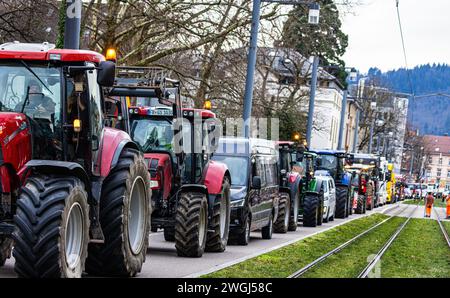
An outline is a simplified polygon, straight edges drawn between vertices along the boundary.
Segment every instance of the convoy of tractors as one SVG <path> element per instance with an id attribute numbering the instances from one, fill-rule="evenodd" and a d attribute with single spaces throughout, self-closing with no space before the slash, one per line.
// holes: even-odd
<path id="1" fill-rule="evenodd" d="M 362 213 L 398 199 L 392 166 L 382 156 L 351 154 L 341 151 L 309 149 L 295 142 L 222 137 L 222 127 L 211 110 L 183 107 L 179 81 L 169 79 L 163 69 L 138 67 L 117 67 L 98 53 L 79 50 L 60 50 L 49 44 L 24 44 L 16 42 L 0 45 L 0 172 L 1 176 L 0 221 L 0 266 L 13 254 L 15 261 L 15 270 L 19 277 L 81 277 L 84 273 L 100 276 L 134 276 L 139 273 L 146 258 L 150 232 L 163 231 L 165 240 L 173 243 L 179 257 L 200 257 L 206 252 L 224 252 L 228 244 L 249 245 L 251 231 L 260 231 L 263 239 L 271 239 L 273 233 L 286 233 L 297 230 L 300 220 L 305 227 L 314 227 L 337 218 L 345 218 L 354 213 Z"/>

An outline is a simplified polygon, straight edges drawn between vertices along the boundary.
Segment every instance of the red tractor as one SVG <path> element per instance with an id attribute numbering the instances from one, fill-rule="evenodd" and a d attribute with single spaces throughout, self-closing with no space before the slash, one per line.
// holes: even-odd
<path id="1" fill-rule="evenodd" d="M 208 110 L 182 109 L 179 82 L 162 77 L 158 79 L 148 73 L 159 71 L 151 68 L 128 68 L 119 68 L 119 77 L 116 85 L 110 93 L 115 99 L 118 105 L 115 110 L 128 111 L 125 115 L 115 112 L 109 113 L 115 118 L 122 119 L 121 127 L 128 127 L 131 137 L 139 146 L 148 164 L 151 177 L 150 183 L 153 191 L 152 202 L 153 209 L 151 221 L 152 231 L 163 228 L 166 241 L 174 241 L 178 256 L 201 257 L 205 251 L 224 252 L 227 243 L 230 221 L 230 174 L 227 167 L 222 163 L 212 161 L 211 157 L 217 148 L 220 130 L 215 114 Z"/>
<path id="2" fill-rule="evenodd" d="M 115 64 L 106 60 L 103 56 L 95 52 L 76 50 L 59 50 L 48 44 L 22 44 L 17 42 L 0 45 L 0 148 L 1 194 L 0 215 L 1 263 L 9 256 L 14 239 L 15 270 L 20 277 L 80 277 L 84 271 L 92 274 L 118 276 L 134 276 L 139 272 L 145 259 L 148 242 L 151 192 L 147 165 L 138 147 L 125 132 L 104 126 L 104 107 L 103 88 L 114 85 Z"/>

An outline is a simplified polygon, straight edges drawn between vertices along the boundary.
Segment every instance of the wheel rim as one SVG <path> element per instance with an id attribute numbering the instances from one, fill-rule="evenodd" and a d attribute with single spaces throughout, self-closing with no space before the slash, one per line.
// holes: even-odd
<path id="1" fill-rule="evenodd" d="M 200 247 L 203 243 L 205 238 L 206 224 L 206 209 L 202 204 L 202 207 L 200 211 L 199 226 L 199 241 Z"/>
<path id="2" fill-rule="evenodd" d="M 146 223 L 145 214 L 145 202 L 146 198 L 145 189 L 145 185 L 144 181 L 141 177 L 137 177 L 133 183 L 131 190 L 129 209 L 128 220 L 128 240 L 132 251 L 135 255 L 140 253 L 141 251 L 145 236 L 145 221 Z"/>
<path id="3" fill-rule="evenodd" d="M 81 206 L 77 202 L 71 206 L 69 211 L 68 218 L 65 228 L 65 256 L 67 265 L 71 269 L 75 269 L 78 265 L 80 261 L 80 257 L 83 244 L 84 234 L 84 224 L 83 220 L 84 216 Z"/>
<path id="4" fill-rule="evenodd" d="M 220 232 L 221 238 L 224 238 L 225 236 L 226 231 L 227 213 L 228 206 L 227 205 L 226 199 L 223 195 L 222 198 L 222 200 L 220 204 Z"/>

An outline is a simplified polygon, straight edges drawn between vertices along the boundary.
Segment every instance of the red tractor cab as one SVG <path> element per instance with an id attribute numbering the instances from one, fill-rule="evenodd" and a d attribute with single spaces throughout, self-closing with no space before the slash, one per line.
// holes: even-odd
<path id="1" fill-rule="evenodd" d="M 288 141 L 281 141 L 277 142 L 279 157 L 279 162 L 278 162 L 280 177 L 279 185 L 280 193 L 287 194 L 288 202 L 280 199 L 280 205 L 285 205 L 286 207 L 280 206 L 281 213 L 274 227 L 275 230 L 284 232 L 289 231 L 296 231 L 298 223 L 298 216 L 300 204 L 300 190 L 301 176 L 298 172 L 293 170 L 294 165 L 296 164 L 297 152 L 296 143 Z"/>
<path id="2" fill-rule="evenodd" d="M 106 60 L 103 56 L 95 52 L 76 50 L 60 50 L 49 44 L 24 44 L 16 42 L 0 45 L 0 164 L 1 178 L 0 239 L 2 264 L 9 254 L 14 239 L 15 270 L 20 277 L 80 277 L 83 272 L 99 275 L 122 276 L 134 276 L 140 271 L 145 258 L 148 244 L 150 201 L 151 194 L 147 165 L 137 146 L 126 132 L 104 126 L 104 107 L 103 88 L 114 86 L 115 64 Z"/>
<path id="3" fill-rule="evenodd" d="M 208 110 L 189 109 L 182 106 L 179 82 L 160 76 L 165 72 L 159 69 L 127 67 L 119 69 L 119 75 L 116 85 L 109 94 L 127 112 L 119 118 L 128 120 L 128 129 L 133 140 L 137 143 L 147 162 L 151 176 L 150 183 L 153 191 L 152 200 L 153 210 L 151 220 L 152 232 L 162 227 L 166 241 L 174 241 L 178 255 L 188 257 L 201 257 L 204 251 L 224 252 L 227 243 L 230 221 L 230 174 L 225 164 L 210 160 L 215 151 L 219 140 L 220 126 L 214 113 Z"/>

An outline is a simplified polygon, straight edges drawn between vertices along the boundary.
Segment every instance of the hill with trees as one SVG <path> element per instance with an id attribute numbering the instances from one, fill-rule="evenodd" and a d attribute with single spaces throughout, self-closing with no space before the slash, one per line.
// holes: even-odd
<path id="1" fill-rule="evenodd" d="M 418 128 L 421 134 L 426 134 L 441 135 L 450 134 L 450 66 L 446 64 L 428 64 L 415 67 L 409 71 L 403 68 L 382 73 L 378 68 L 371 68 L 368 74 L 371 78 L 377 80 L 381 84 L 398 92 L 408 93 L 413 93 L 417 96 L 439 93 L 449 95 L 449 97 L 441 96 L 433 96 L 422 98 L 415 98 L 410 101 L 410 105 L 408 113 L 410 121 L 415 128 Z M 413 91 L 411 92 L 411 84 Z"/>

